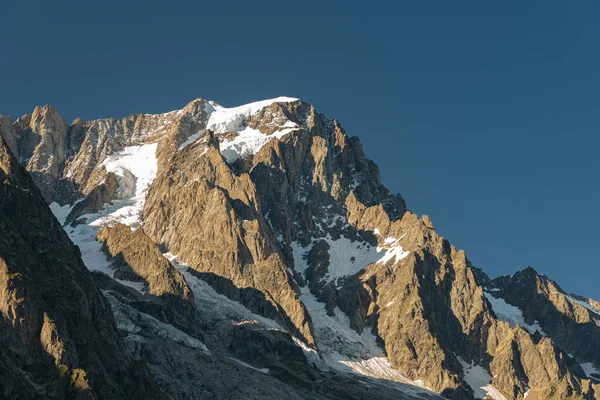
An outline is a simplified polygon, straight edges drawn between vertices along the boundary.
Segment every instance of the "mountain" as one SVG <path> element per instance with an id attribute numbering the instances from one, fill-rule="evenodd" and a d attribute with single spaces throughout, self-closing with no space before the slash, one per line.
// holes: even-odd
<path id="1" fill-rule="evenodd" d="M 600 303 L 565 292 L 554 282 L 529 268 L 510 277 L 491 279 L 436 231 L 431 219 L 411 213 L 402 197 L 384 188 L 377 166 L 365 156 L 358 138 L 348 136 L 338 121 L 318 113 L 313 106 L 295 98 L 274 98 L 229 109 L 199 98 L 179 110 L 157 115 L 140 114 L 121 119 L 75 120 L 68 126 L 56 110 L 46 105 L 14 122 L 0 116 L 0 131 L 7 153 L 27 171 L 19 173 L 35 183 L 39 207 L 49 215 L 44 198 L 74 245 L 76 262 L 87 267 L 85 275 L 110 311 L 106 315 L 121 333 L 110 348 L 139 364 L 140 379 L 150 379 L 160 394 L 168 398 L 385 398 L 600 399 Z M 67 238 L 55 222 L 51 229 L 37 224 L 35 228 L 47 235 Z M 111 397 L 98 391 L 98 398 Z"/>

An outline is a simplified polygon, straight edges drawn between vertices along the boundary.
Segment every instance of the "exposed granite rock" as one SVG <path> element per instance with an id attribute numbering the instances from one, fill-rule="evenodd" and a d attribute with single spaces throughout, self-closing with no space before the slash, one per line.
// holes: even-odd
<path id="1" fill-rule="evenodd" d="M 12 119 L 8 116 L 0 115 L 0 135 L 4 140 L 5 144 L 6 144 L 13 155 L 18 155 L 17 134 L 14 128 Z"/>
<path id="2" fill-rule="evenodd" d="M 369 396 L 382 399 L 439 399 L 435 394 L 408 395 L 399 390 L 396 382 L 384 382 L 331 371 L 319 371 L 310 367 L 303 353 L 293 342 L 291 337 L 285 332 L 264 329 L 255 321 L 231 321 L 221 316 L 204 327 L 205 339 L 210 345 L 210 354 L 198 341 L 176 332 L 165 332 L 159 329 L 136 307 L 140 304 L 130 300 L 136 296 L 145 297 L 134 290 L 122 285 L 100 273 L 93 273 L 96 282 L 103 288 L 117 318 L 118 325 L 125 334 L 125 343 L 135 358 L 148 364 L 162 391 L 174 399 L 225 399 L 242 397 L 252 399 L 274 398 L 325 399 L 363 399 Z"/>
<path id="3" fill-rule="evenodd" d="M 312 106 L 300 101 L 283 104 L 274 104 L 264 109 L 279 110 L 279 114 L 288 116 L 290 120 L 298 125 L 299 129 L 285 136 L 280 140 L 273 140 L 264 146 L 254 157 L 250 175 L 260 194 L 263 212 L 267 214 L 275 232 L 283 235 L 287 243 L 297 239 L 306 244 L 315 229 L 313 220 L 320 221 L 327 219 L 325 208 L 332 206 L 331 213 L 342 212 L 346 196 L 351 192 L 364 204 L 370 206 L 380 204 L 386 209 L 393 219 L 401 218 L 406 209 L 405 202 L 400 196 L 391 194 L 381 183 L 378 167 L 365 157 L 358 138 L 348 138 L 336 119 L 331 121 L 316 112 Z M 300 225 L 298 229 L 291 226 L 296 223 Z"/>
<path id="4" fill-rule="evenodd" d="M 522 328 L 510 328 L 507 323 L 497 320 L 476 278 L 478 271 L 473 268 L 462 251 L 458 251 L 436 233 L 430 220 L 425 216 L 420 219 L 408 212 L 400 221 L 391 222 L 382 215 L 382 208 L 358 206 L 355 199 L 349 199 L 349 220 L 362 229 L 378 229 L 382 236 L 402 237 L 402 248 L 410 253 L 398 263 L 390 262 L 383 266 L 370 266 L 359 276 L 364 285 L 360 290 L 363 300 L 356 313 L 363 317 L 351 319 L 359 325 L 374 314 L 379 334 L 385 343 L 387 353 L 393 365 L 411 377 L 424 376 L 427 384 L 453 398 L 464 398 L 470 390 L 460 381 L 462 369 L 455 356 L 489 367 L 493 385 L 508 399 L 521 399 L 527 390 L 544 398 L 578 398 L 584 393 L 594 393 L 589 382 L 575 377 L 560 353 L 548 338 L 538 341 Z M 347 304 L 347 295 L 341 297 L 340 309 Z M 349 283 L 339 291 L 343 292 L 352 287 Z M 352 307 L 345 307 L 348 314 L 352 315 Z M 365 299 L 378 303 L 376 308 Z"/>
<path id="5" fill-rule="evenodd" d="M 287 119 L 300 128 L 280 139 L 268 142 L 242 170 L 248 170 L 259 196 L 262 213 L 268 217 L 269 225 L 277 237 L 288 262 L 292 261 L 289 246 L 294 242 L 312 246 L 306 256 L 307 270 L 297 281 L 303 284 L 305 278 L 312 292 L 332 310 L 336 305 L 349 316 L 352 324 L 359 332 L 368 327 L 375 327 L 392 365 L 410 378 L 423 380 L 427 386 L 455 399 L 472 398 L 473 392 L 464 381 L 460 359 L 482 365 L 493 374 L 492 384 L 508 398 L 522 398 L 528 387 L 532 392 L 574 397 L 587 390 L 589 385 L 575 377 L 550 342 L 536 342 L 527 332 L 511 329 L 508 324 L 497 320 L 464 252 L 456 249 L 436 233 L 433 223 L 426 215 L 419 219 L 407 210 L 401 197 L 390 194 L 381 184 L 378 169 L 364 155 L 357 139 L 348 139 L 337 121 L 329 121 L 301 101 L 268 106 L 249 120 L 249 126 L 267 133 L 274 132 Z M 336 240 L 342 237 L 372 246 L 383 246 L 388 237 L 409 254 L 400 260 L 396 257 L 370 265 L 355 276 L 333 283 L 324 281 L 331 269 L 331 250 L 324 237 Z M 541 360 L 554 368 L 555 373 L 547 373 L 538 366 Z"/>
<path id="6" fill-rule="evenodd" d="M 160 252 L 154 243 L 145 234 L 142 229 L 132 231 L 130 227 L 120 224 L 109 227 L 103 227 L 97 234 L 97 239 L 104 244 L 104 248 L 108 255 L 113 258 L 113 266 L 117 267 L 114 277 L 122 280 L 144 282 L 146 290 L 146 295 L 160 298 L 164 304 L 165 310 L 160 319 L 196 337 L 202 338 L 201 330 L 202 324 L 196 309 L 194 296 L 184 278 Z"/>
<path id="7" fill-rule="evenodd" d="M 1 116 L 0 131 L 15 154 L 18 154 L 19 162 L 29 171 L 48 203 L 55 201 L 62 205 L 74 202 L 95 189 L 107 176 L 102 164 L 108 156 L 128 146 L 156 142 L 174 132 L 182 132 L 179 125 L 185 125 L 191 130 L 196 131 L 204 127 L 207 119 L 205 100 L 198 99 L 189 103 L 183 109 L 163 114 L 139 114 L 119 119 L 112 118 L 88 121 L 76 118 L 69 127 L 56 110 L 50 106 L 36 107 L 33 113 L 19 118 L 13 125 L 8 117 Z M 182 142 L 188 137 L 180 138 L 173 134 L 170 138 Z"/>
<path id="8" fill-rule="evenodd" d="M 3 294 L 0 298 L 0 339 L 1 343 L 0 360 L 3 370 L 0 398 L 162 398 L 145 365 L 132 359 L 125 348 L 108 305 L 90 278 L 90 274 L 82 263 L 78 250 L 71 242 L 46 205 L 42 196 L 30 177 L 18 164 L 2 138 L 0 138 L 0 289 Z"/>
<path id="9" fill-rule="evenodd" d="M 488 280 L 487 287 L 493 290 L 492 295 L 504 299 L 507 303 L 517 307 L 522 311 L 526 322 L 530 323 L 537 322 L 542 327 L 544 334 L 548 335 L 559 348 L 572 355 L 582 362 L 591 362 L 596 365 L 600 365 L 600 313 L 594 311 L 593 304 L 589 303 L 587 308 L 583 305 L 590 300 L 580 297 L 576 298 L 566 293 L 558 284 L 547 277 L 538 273 L 530 267 L 516 273 L 510 277 L 500 277 L 493 280 Z"/>
<path id="10" fill-rule="evenodd" d="M 115 174 L 109 172 L 102 183 L 97 186 L 84 198 L 73 206 L 72 210 L 67 217 L 64 224 L 68 225 L 74 222 L 81 216 L 85 214 L 95 213 L 99 211 L 108 203 L 115 199 L 117 190 L 119 187 L 119 183 Z"/>
<path id="11" fill-rule="evenodd" d="M 18 155 L 20 163 L 26 167 L 47 202 L 50 202 L 54 195 L 58 182 L 61 176 L 66 154 L 65 148 L 68 125 L 53 107 L 47 105 L 42 107 L 36 107 L 33 113 L 20 118 L 15 122 L 14 127 L 17 134 L 19 151 Z"/>
<path id="12" fill-rule="evenodd" d="M 221 292 L 241 301 L 251 309 L 265 315 L 282 321 L 292 333 L 313 344 L 310 319 L 298 296 L 298 290 L 284 262 L 261 212 L 255 187 L 247 173 L 236 177 L 215 147 L 200 144 L 187 147 L 175 155 L 170 164 L 170 168 L 160 171 L 147 197 L 144 209 L 144 230 L 157 243 L 176 255 Z"/>

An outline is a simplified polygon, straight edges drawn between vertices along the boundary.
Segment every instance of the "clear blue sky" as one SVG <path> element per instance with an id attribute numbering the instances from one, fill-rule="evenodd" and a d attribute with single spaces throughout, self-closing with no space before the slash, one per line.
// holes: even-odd
<path id="1" fill-rule="evenodd" d="M 3 0 L 0 4 L 0 112 L 16 117 L 41 104 L 52 103 L 69 121 L 76 116 L 91 118 L 166 111 L 180 107 L 198 96 L 231 105 L 282 95 L 300 97 L 330 117 L 337 117 L 350 135 L 360 136 L 368 156 L 380 165 L 385 185 L 404 196 L 411 210 L 430 215 L 438 231 L 492 276 L 507 274 L 530 265 L 559 282 L 565 289 L 600 299 L 600 157 L 600 1 L 427 1 L 353 2 L 143 1 L 91 1 Z"/>

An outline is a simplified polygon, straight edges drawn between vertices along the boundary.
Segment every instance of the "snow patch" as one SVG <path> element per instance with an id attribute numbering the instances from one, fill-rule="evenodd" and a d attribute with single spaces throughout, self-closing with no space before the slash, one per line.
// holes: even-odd
<path id="1" fill-rule="evenodd" d="M 402 385 L 394 386 L 398 389 L 412 395 L 418 395 L 426 390 L 430 393 L 428 389 L 424 387 L 422 382 L 410 380 L 398 371 L 392 368 L 382 349 L 378 347 L 375 337 L 367 327 L 360 335 L 350 327 L 350 319 L 336 306 L 333 317 L 327 314 L 324 303 L 319 302 L 310 292 L 308 288 L 304 286 L 301 290 L 301 299 L 311 316 L 313 324 L 313 329 L 322 360 L 317 357 L 315 351 L 301 344 L 310 361 L 314 363 L 316 367 L 323 370 L 332 369 L 348 373 L 352 373 L 375 379 L 383 379 L 413 386 L 413 388 Z"/>
<path id="2" fill-rule="evenodd" d="M 587 377 L 593 379 L 597 381 L 600 381 L 600 369 L 590 362 L 586 362 L 580 364 L 581 367 L 584 371 Z"/>
<path id="3" fill-rule="evenodd" d="M 317 365 L 322 362 L 317 351 L 309 347 L 303 342 L 297 338 L 293 337 L 293 340 L 296 345 L 301 348 L 306 357 L 308 361 L 316 365 Z"/>
<path id="4" fill-rule="evenodd" d="M 269 369 L 267 368 L 260 369 L 252 366 L 242 361 L 232 357 L 229 357 L 230 359 L 243 366 L 247 368 L 255 370 L 264 374 L 269 374 Z"/>
<path id="5" fill-rule="evenodd" d="M 139 222 L 139 217 L 148 189 L 155 177 L 157 172 L 157 162 L 156 155 L 157 143 L 152 143 L 139 146 L 130 146 L 106 158 L 103 164 L 107 171 L 115 174 L 119 183 L 119 188 L 117 193 L 120 199 L 131 199 L 134 203 L 119 210 L 118 216 L 123 216 L 129 214 L 124 223 L 128 225 L 132 223 Z"/>
<path id="6" fill-rule="evenodd" d="M 201 136 L 204 131 L 205 130 L 203 130 L 193 134 L 184 142 L 178 147 L 178 151 L 179 151 L 186 147 L 190 144 L 194 142 Z"/>
<path id="7" fill-rule="evenodd" d="M 241 130 L 246 118 L 254 114 L 263 108 L 275 103 L 281 102 L 282 103 L 297 101 L 299 99 L 288 97 L 278 97 L 276 98 L 259 101 L 231 108 L 225 108 L 213 102 L 208 103 L 215 109 L 210 115 L 207 125 L 207 129 L 213 130 L 215 133 L 236 132 Z"/>
<path id="8" fill-rule="evenodd" d="M 599 315 L 600 315 L 600 313 L 596 310 L 594 309 L 592 305 L 584 301 L 578 300 L 567 294 L 565 294 L 565 297 L 572 302 L 577 304 L 587 309 L 593 313 Z"/>
<path id="9" fill-rule="evenodd" d="M 245 126 L 246 119 L 257 112 L 261 109 L 277 102 L 283 103 L 296 101 L 299 99 L 288 97 L 279 97 L 277 98 L 255 102 L 240 106 L 231 108 L 226 108 L 212 102 L 210 104 L 212 108 L 207 124 L 206 129 L 212 130 L 216 134 L 221 134 L 231 132 L 238 132 L 237 136 L 230 140 L 222 140 L 220 144 L 221 153 L 229 164 L 241 157 L 256 154 L 266 143 L 275 138 L 280 138 L 299 127 L 291 121 L 286 121 L 274 134 L 267 135 L 258 130 L 250 128 Z M 201 131 L 188 139 L 180 148 L 180 149 L 193 142 L 201 133 Z"/>
<path id="10" fill-rule="evenodd" d="M 372 358 L 361 360 L 339 360 L 339 363 L 350 369 L 353 373 L 378 379 L 382 379 L 397 382 L 406 383 L 423 389 L 428 390 L 420 380 L 412 381 L 410 380 L 398 371 L 392 368 L 387 358 L 385 357 L 372 357 Z"/>
<path id="11" fill-rule="evenodd" d="M 547 336 L 543 331 L 537 320 L 531 325 L 526 323 L 522 312 L 519 308 L 507 303 L 501 298 L 497 298 L 486 292 L 483 293 L 492 306 L 492 309 L 499 319 L 509 323 L 510 327 L 513 328 L 518 325 L 530 332 L 532 335 L 538 330 L 542 336 Z"/>
<path id="12" fill-rule="evenodd" d="M 474 363 L 470 364 L 466 363 L 463 359 L 457 356 L 457 357 L 463 368 L 464 373 L 463 380 L 473 389 L 475 398 L 480 399 L 485 399 L 486 395 L 495 400 L 508 400 L 496 388 L 491 385 L 492 378 L 486 370 L 481 366 Z"/>
<path id="13" fill-rule="evenodd" d="M 206 345 L 199 340 L 190 336 L 169 324 L 164 323 L 149 315 L 141 312 L 132 307 L 122 303 L 113 296 L 112 292 L 108 291 L 103 291 L 104 296 L 108 300 L 116 320 L 118 329 L 134 335 L 144 330 L 162 339 L 178 343 L 189 348 L 200 350 L 206 354 L 211 354 Z"/>
<path id="14" fill-rule="evenodd" d="M 89 270 L 98 270 L 112 277 L 113 273 L 110 263 L 102 250 L 102 244 L 96 240 L 96 233 L 102 226 L 111 226 L 117 223 L 121 223 L 135 228 L 141 225 L 141 215 L 148 190 L 156 175 L 157 167 L 156 151 L 157 143 L 126 147 L 121 151 L 107 157 L 103 164 L 108 171 L 116 174 L 120 185 L 124 185 L 121 189 L 121 195 L 126 196 L 110 205 L 105 205 L 104 209 L 95 214 L 86 214 L 79 218 L 86 221 L 72 228 L 64 227 L 70 238 L 80 249 L 84 263 Z M 54 208 L 62 218 L 66 210 Z M 135 283 L 129 285 L 139 290 Z"/>
<path id="15" fill-rule="evenodd" d="M 292 128 L 287 128 L 269 135 L 267 135 L 256 129 L 248 128 L 241 130 L 237 136 L 231 140 L 223 140 L 220 144 L 220 151 L 221 153 L 228 163 L 232 163 L 239 158 L 256 154 L 264 145 L 275 138 L 281 139 L 286 134 L 295 130 L 297 127 Z"/>
<path id="16" fill-rule="evenodd" d="M 202 318 L 206 321 L 214 321 L 224 318 L 237 323 L 255 322 L 259 323 L 269 330 L 287 331 L 276 322 L 276 321 L 253 313 L 242 304 L 228 298 L 227 296 L 217 293 L 209 284 L 190 273 L 186 264 L 179 262 L 177 256 L 170 253 L 163 254 L 183 276 L 194 294 L 197 306 Z"/>
<path id="17" fill-rule="evenodd" d="M 384 240 L 384 244 L 391 247 L 388 248 L 382 258 L 376 262 L 384 265 L 393 258 L 395 259 L 394 263 L 397 263 L 409 254 L 403 250 L 402 246 L 398 245 L 399 241 L 406 235 L 404 235 L 397 239 L 389 237 Z M 378 252 L 384 248 L 379 246 L 377 249 Z"/>
<path id="18" fill-rule="evenodd" d="M 80 199 L 72 205 L 67 204 L 63 206 L 61 206 L 56 202 L 54 202 L 49 205 L 50 209 L 61 225 L 64 225 L 66 219 L 75 205 L 83 199 Z"/>
<path id="19" fill-rule="evenodd" d="M 142 282 L 140 282 L 128 281 L 119 279 L 113 279 L 117 282 L 121 284 L 132 288 L 142 294 L 145 294 L 146 284 Z"/>
<path id="20" fill-rule="evenodd" d="M 329 246 L 329 261 L 328 272 L 325 279 L 328 282 L 356 274 L 369 265 L 376 263 L 384 264 L 393 259 L 397 263 L 408 255 L 399 244 L 401 238 L 384 241 L 384 245 L 375 247 L 365 242 L 353 241 L 343 236 L 336 240 L 332 239 L 329 235 L 327 237 L 315 239 L 309 246 L 303 247 L 299 242 L 292 242 L 290 245 L 293 251 L 294 265 L 297 272 L 304 274 L 308 266 L 306 259 L 307 254 L 315 243 L 324 240 Z"/>
<path id="21" fill-rule="evenodd" d="M 249 128 L 245 126 L 246 119 L 263 108 L 275 103 L 283 103 L 296 101 L 299 99 L 288 97 L 280 97 L 251 103 L 231 108 L 223 107 L 214 102 L 210 102 L 206 103 L 205 110 L 209 117 L 206 126 L 206 130 L 211 130 L 216 134 L 222 134 L 232 132 L 238 132 L 237 136 L 231 140 L 222 140 L 220 144 L 221 153 L 226 159 L 229 164 L 241 157 L 256 154 L 266 143 L 275 138 L 280 138 L 290 132 L 299 128 L 294 122 L 288 120 L 273 134 L 267 135 L 258 130 Z M 183 143 L 179 146 L 178 150 L 181 150 L 197 140 L 205 130 L 202 130 L 192 135 Z"/>

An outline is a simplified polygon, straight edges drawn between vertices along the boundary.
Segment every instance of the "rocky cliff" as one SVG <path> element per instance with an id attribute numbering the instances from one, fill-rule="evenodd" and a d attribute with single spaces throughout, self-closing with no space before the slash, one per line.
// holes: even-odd
<path id="1" fill-rule="evenodd" d="M 126 350 L 108 303 L 94 284 L 88 271 L 82 262 L 79 253 L 45 203 L 41 193 L 28 174 L 20 166 L 5 141 L 0 136 L 0 285 L 2 295 L 0 299 L 0 363 L 3 372 L 0 378 L 0 397 L 25 399 L 30 398 L 163 398 L 145 366 L 133 359 Z"/>
<path id="2" fill-rule="evenodd" d="M 522 312 L 522 324 L 526 326 L 535 326 L 541 335 L 549 337 L 560 349 L 564 351 L 563 356 L 570 365 L 582 376 L 586 376 L 596 383 L 600 383 L 600 372 L 596 367 L 600 362 L 600 314 L 595 306 L 596 301 L 565 292 L 558 284 L 547 277 L 536 272 L 533 268 L 529 267 L 510 276 L 504 276 L 491 280 L 481 271 L 480 279 L 486 289 L 488 298 L 494 303 L 505 302 L 505 307 L 501 312 L 515 308 Z"/>

